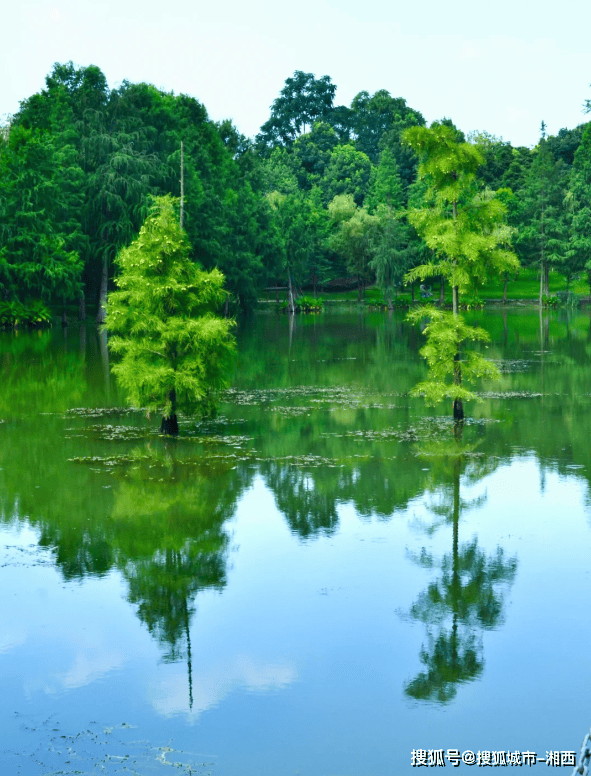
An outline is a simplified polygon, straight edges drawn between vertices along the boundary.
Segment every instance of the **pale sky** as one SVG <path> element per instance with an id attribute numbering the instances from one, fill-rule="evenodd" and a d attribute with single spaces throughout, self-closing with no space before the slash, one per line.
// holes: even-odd
<path id="1" fill-rule="evenodd" d="M 582 103 L 591 97 L 591 4 L 588 0 L 528 1 L 427 0 L 398 3 L 381 0 L 300 0 L 294 3 L 247 0 L 155 2 L 151 0 L 103 0 L 91 3 L 80 0 L 25 0 L 5 4 L 2 13 L 0 116 L 18 111 L 19 101 L 44 88 L 44 79 L 56 61 L 100 66 L 112 88 L 124 80 L 149 82 L 164 90 L 190 94 L 203 102 L 212 120 L 231 118 L 241 132 L 252 138 L 268 118 L 271 104 L 295 69 L 330 76 L 337 89 L 335 104 L 349 104 L 358 91 L 385 89 L 422 113 L 428 122 L 448 116 L 464 131 L 485 130 L 517 145 L 533 145 L 538 141 L 540 122 L 544 120 L 551 135 L 586 121 Z"/>

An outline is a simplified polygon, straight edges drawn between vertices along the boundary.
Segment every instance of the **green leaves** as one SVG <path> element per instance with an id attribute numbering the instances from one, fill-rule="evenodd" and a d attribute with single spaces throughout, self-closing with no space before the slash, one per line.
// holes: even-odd
<path id="1" fill-rule="evenodd" d="M 106 326 L 110 334 L 109 347 L 122 359 L 112 368 L 132 404 L 169 415 L 173 411 L 170 395 L 174 390 L 176 403 L 182 410 L 206 413 L 214 408 L 214 392 L 226 386 L 233 363 L 235 344 L 229 332 L 235 322 L 217 317 L 215 313 L 225 300 L 227 293 L 223 288 L 224 277 L 218 269 L 207 273 L 189 259 L 190 246 L 179 226 L 173 198 L 168 196 L 155 199 L 151 212 L 133 243 L 119 253 L 117 260 L 121 271 L 117 284 L 120 290 L 110 295 Z"/>
<path id="2" fill-rule="evenodd" d="M 478 353 L 464 351 L 464 345 L 469 342 L 487 342 L 491 339 L 483 328 L 469 326 L 462 317 L 430 306 L 423 306 L 408 313 L 408 319 L 417 325 L 426 318 L 430 321 L 424 328 L 427 342 L 420 352 L 427 362 L 429 369 L 429 378 L 417 384 L 412 390 L 412 395 L 424 395 L 427 404 L 434 405 L 446 398 L 456 400 L 479 400 L 478 396 L 462 384 L 485 378 L 498 379 L 501 375 L 496 365 L 486 359 Z"/>
<path id="3" fill-rule="evenodd" d="M 460 294 L 471 286 L 485 282 L 491 272 L 500 273 L 517 270 L 519 266 L 517 257 L 509 248 L 513 231 L 506 225 L 506 205 L 489 190 L 479 191 L 476 184 L 475 172 L 483 160 L 480 150 L 469 143 L 458 142 L 457 131 L 447 125 L 435 124 L 430 128 L 414 127 L 404 133 L 403 138 L 420 156 L 419 175 L 427 185 L 422 206 L 409 210 L 408 218 L 428 247 L 434 251 L 437 259 L 415 268 L 406 276 L 409 281 L 443 274 Z M 457 313 L 456 300 L 454 291 L 454 309 Z"/>

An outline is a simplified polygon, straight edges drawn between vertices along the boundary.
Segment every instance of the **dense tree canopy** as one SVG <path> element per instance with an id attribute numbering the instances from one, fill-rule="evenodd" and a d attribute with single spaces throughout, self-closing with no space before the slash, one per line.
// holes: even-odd
<path id="1" fill-rule="evenodd" d="M 523 264 L 542 269 L 542 291 L 547 291 L 549 271 L 562 272 L 568 280 L 591 268 L 588 246 L 589 133 L 587 123 L 541 139 L 535 149 L 515 147 L 483 130 L 465 136 L 445 117 L 427 129 L 421 113 L 384 89 L 358 92 L 349 105 L 335 105 L 336 86 L 329 77 L 298 71 L 287 79 L 256 139 L 243 137 L 229 118 L 214 124 L 202 104 L 190 96 L 164 92 L 150 84 L 125 81 L 112 90 L 98 65 L 79 67 L 70 62 L 55 64 L 42 91 L 25 99 L 0 136 L 0 293 L 4 300 L 42 299 L 55 303 L 80 301 L 80 315 L 84 318 L 86 302 L 101 316 L 118 270 L 113 259 L 134 240 L 148 212 L 150 196 L 179 195 L 183 177 L 183 210 L 190 257 L 208 270 L 221 269 L 229 292 L 228 309 L 250 311 L 266 286 L 287 287 L 290 275 L 296 284 L 316 289 L 318 283 L 353 275 L 365 283 L 377 282 L 387 303 L 409 269 L 428 265 L 459 288 L 467 279 L 462 267 L 471 262 L 470 277 L 482 277 L 486 250 L 475 260 L 474 220 L 492 218 L 488 239 L 499 230 L 505 209 L 517 252 Z M 347 230 L 330 216 L 331 202 L 349 196 L 359 210 Z M 348 258 L 359 249 L 346 244 L 345 233 L 355 242 L 360 221 L 373 224 L 361 264 Z M 443 144 L 439 160 L 433 158 L 427 139 L 436 135 Z M 429 214 L 416 215 L 430 197 Z"/>

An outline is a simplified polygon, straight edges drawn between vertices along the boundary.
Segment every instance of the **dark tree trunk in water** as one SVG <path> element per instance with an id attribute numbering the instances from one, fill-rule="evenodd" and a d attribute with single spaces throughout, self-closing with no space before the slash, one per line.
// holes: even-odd
<path id="1" fill-rule="evenodd" d="M 67 326 L 68 326 L 67 314 L 66 309 L 66 300 L 64 296 L 63 301 L 62 322 L 62 326 L 66 327 Z"/>
<path id="2" fill-rule="evenodd" d="M 96 318 L 96 323 L 103 324 L 105 321 L 106 316 L 107 296 L 108 268 L 108 263 L 106 255 L 103 258 L 102 267 L 98 310 Z"/>
<path id="3" fill-rule="evenodd" d="M 86 314 L 85 295 L 82 289 L 79 296 L 79 312 L 78 317 L 80 321 L 86 321 Z"/>
<path id="4" fill-rule="evenodd" d="M 178 435 L 179 431 L 178 426 L 178 422 L 176 414 L 172 414 L 171 416 L 167 417 L 163 417 L 161 422 L 160 433 L 174 436 Z"/>
<path id="5" fill-rule="evenodd" d="M 362 299 L 361 277 L 358 273 L 358 303 L 361 303 Z"/>
<path id="6" fill-rule="evenodd" d="M 443 275 L 442 274 L 441 279 L 440 290 L 439 305 L 442 306 L 445 304 L 445 279 Z"/>
<path id="7" fill-rule="evenodd" d="M 169 398 L 171 403 L 171 415 L 163 417 L 160 429 L 160 433 L 177 436 L 179 432 L 176 411 L 176 393 L 175 389 L 172 389 L 169 394 Z"/>
<path id="8" fill-rule="evenodd" d="M 455 398 L 453 404 L 453 417 L 456 422 L 464 419 L 463 404 L 461 398 Z M 454 357 L 454 384 L 459 386 L 462 382 L 460 355 L 458 351 Z"/>
<path id="9" fill-rule="evenodd" d="M 503 304 L 507 304 L 507 296 L 508 282 L 508 278 L 507 273 L 505 273 L 504 278 L 503 299 Z"/>

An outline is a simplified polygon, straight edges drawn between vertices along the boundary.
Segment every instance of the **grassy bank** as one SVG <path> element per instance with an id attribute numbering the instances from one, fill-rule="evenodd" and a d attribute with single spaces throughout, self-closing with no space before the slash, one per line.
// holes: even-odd
<path id="1" fill-rule="evenodd" d="M 517 279 L 509 278 L 507 286 L 507 302 L 522 301 L 536 303 L 539 298 L 539 276 L 536 270 L 525 269 L 520 271 Z M 489 283 L 466 295 L 465 301 L 472 302 L 477 298 L 486 303 L 502 302 L 504 282 L 502 278 L 496 278 Z M 317 297 L 327 303 L 336 303 L 340 302 L 357 303 L 358 295 L 357 288 L 346 291 L 318 291 Z M 579 301 L 588 301 L 590 294 L 589 285 L 585 274 L 579 279 L 572 281 L 569 289 Z M 550 271 L 549 286 L 550 297 L 556 296 L 567 291 L 567 283 L 563 275 L 555 271 Z M 374 285 L 365 288 L 364 305 L 379 305 L 384 303 L 382 291 Z M 406 305 L 411 303 L 412 296 L 409 287 L 404 287 L 395 294 L 394 301 Z M 438 301 L 440 292 L 439 281 L 427 284 L 432 294 L 431 301 Z M 275 290 L 263 293 L 261 302 L 276 302 Z M 421 301 L 419 284 L 415 284 L 415 302 Z M 445 295 L 446 303 L 451 305 L 451 289 L 447 286 Z M 287 291 L 279 291 L 280 304 L 287 301 Z M 305 293 L 310 296 L 310 292 Z"/>

